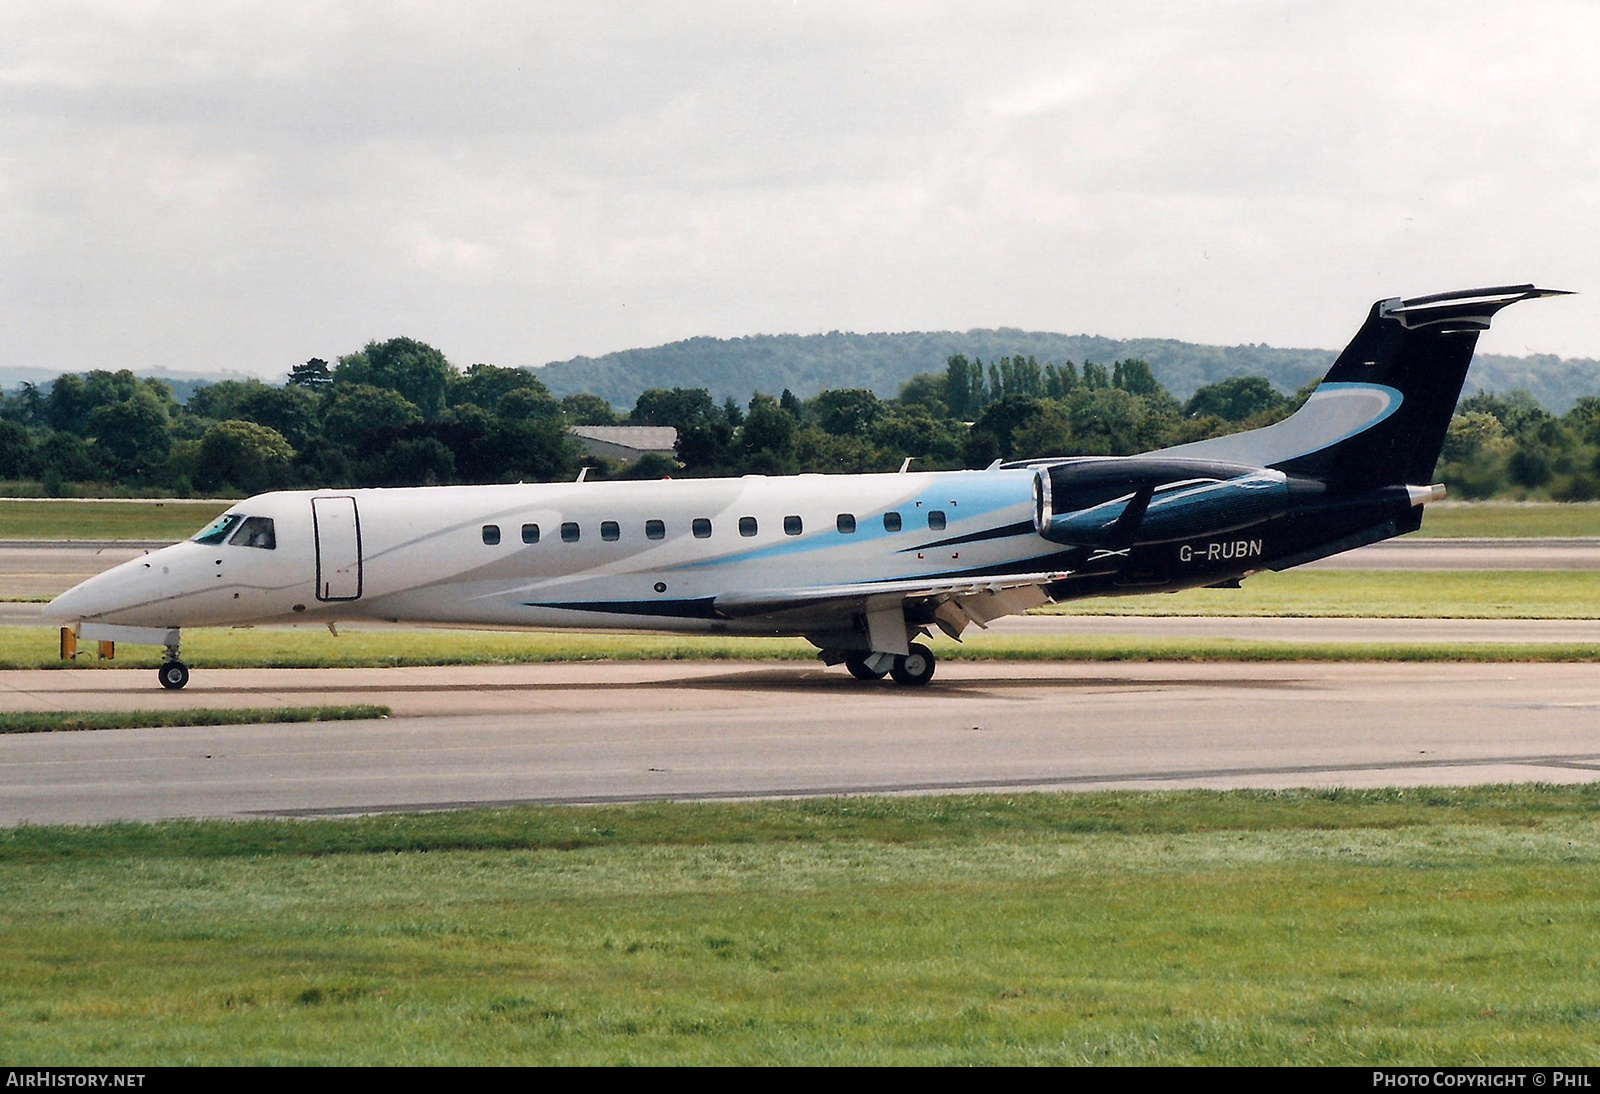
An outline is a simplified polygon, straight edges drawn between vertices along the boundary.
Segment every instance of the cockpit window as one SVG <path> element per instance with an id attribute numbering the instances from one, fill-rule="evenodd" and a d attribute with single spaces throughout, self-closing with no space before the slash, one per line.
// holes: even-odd
<path id="1" fill-rule="evenodd" d="M 271 518 L 253 516 L 245 518 L 242 524 L 229 540 L 230 545 L 272 550 L 276 547 L 274 523 Z"/>
<path id="2" fill-rule="evenodd" d="M 245 519 L 243 514 L 235 513 L 225 513 L 194 536 L 193 540 L 199 543 L 211 545 L 223 543 L 231 532 Z"/>

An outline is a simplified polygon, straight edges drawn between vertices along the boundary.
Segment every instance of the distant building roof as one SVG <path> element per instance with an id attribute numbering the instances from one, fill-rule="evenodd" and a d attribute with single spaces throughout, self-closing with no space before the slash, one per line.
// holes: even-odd
<path id="1" fill-rule="evenodd" d="M 628 463 L 647 453 L 656 453 L 674 457 L 678 431 L 672 427 L 640 426 L 599 426 L 581 425 L 569 427 L 569 432 L 578 438 L 586 453 Z"/>

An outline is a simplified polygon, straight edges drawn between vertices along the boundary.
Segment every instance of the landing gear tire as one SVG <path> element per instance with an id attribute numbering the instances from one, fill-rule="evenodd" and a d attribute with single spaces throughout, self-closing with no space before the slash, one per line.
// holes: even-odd
<path id="1" fill-rule="evenodd" d="M 162 687 L 168 690 L 181 690 L 189 681 L 190 671 L 187 665 L 180 661 L 172 660 L 163 663 L 158 670 L 158 678 Z"/>
<path id="2" fill-rule="evenodd" d="M 936 665 L 934 656 L 928 648 L 920 644 L 911 644 L 909 655 L 896 657 L 889 672 L 897 683 L 907 686 L 919 686 L 927 684 L 933 677 Z"/>
<path id="3" fill-rule="evenodd" d="M 845 665 L 852 676 L 858 680 L 865 681 L 874 681 L 879 680 L 885 675 L 885 671 L 875 671 L 867 665 L 867 660 L 873 655 L 867 654 L 849 654 L 845 660 Z"/>

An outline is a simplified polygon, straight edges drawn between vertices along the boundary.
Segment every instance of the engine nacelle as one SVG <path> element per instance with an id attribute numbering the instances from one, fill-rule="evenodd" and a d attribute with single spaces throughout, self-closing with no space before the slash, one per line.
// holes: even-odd
<path id="1" fill-rule="evenodd" d="M 1084 458 L 1041 467 L 1035 474 L 1035 526 L 1040 535 L 1055 543 L 1080 546 L 1106 546 L 1115 526 L 1142 492 L 1150 491 L 1147 507 L 1132 534 L 1137 543 L 1157 543 L 1226 533 L 1284 514 L 1292 498 L 1321 493 L 1323 484 L 1290 479 L 1282 472 L 1262 467 L 1176 459 L 1120 459 Z"/>

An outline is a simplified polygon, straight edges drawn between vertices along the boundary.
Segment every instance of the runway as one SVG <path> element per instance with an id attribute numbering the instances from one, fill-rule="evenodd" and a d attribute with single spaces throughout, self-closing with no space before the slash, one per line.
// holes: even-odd
<path id="1" fill-rule="evenodd" d="M 841 672 L 802 665 L 636 663 L 374 670 L 215 670 L 198 673 L 185 693 L 161 693 L 143 671 L 0 672 L 0 698 L 10 710 L 385 702 L 397 715 L 385 721 L 0 736 L 0 823 L 80 823 L 184 817 L 309 816 L 491 805 L 987 790 L 1414 785 L 1525 781 L 1591 781 L 1600 777 L 1600 671 L 1591 665 L 947 663 L 926 690 L 857 684 Z"/>
<path id="2" fill-rule="evenodd" d="M 926 691 L 854 684 L 843 673 L 803 665 L 634 663 L 379 670 L 199 670 L 185 693 L 162 693 L 147 670 L 0 672 L 0 710 L 387 703 L 397 714 L 388 721 L 0 736 L 0 825 L 190 817 L 307 816 L 497 804 L 987 790 L 1432 784 L 1495 781 L 1588 781 L 1600 776 L 1599 670 L 1590 665 L 1198 664 L 1127 665 L 947 663 Z M 1600 642 L 1600 620 L 1377 619 L 1138 616 L 1027 616 L 997 620 L 991 635 L 1233 639 L 1292 642 Z M 1349 569 L 1600 569 L 1600 540 L 1409 540 L 1375 545 L 1313 565 Z M 0 543 L 0 596 L 49 596 L 158 544 Z M 0 625 L 38 625 L 43 604 L 0 603 Z"/>
<path id="3" fill-rule="evenodd" d="M 80 582 L 162 545 L 157 543 L 105 541 L 88 543 L 0 540 L 0 600 L 54 596 Z"/>
<path id="4" fill-rule="evenodd" d="M 1433 539 L 1402 538 L 1372 545 L 1306 565 L 1318 569 L 1413 570 L 1600 570 L 1600 537 L 1567 539 Z M 0 540 L 0 600 L 55 595 L 77 583 L 147 551 L 166 545 L 161 541 L 42 541 Z"/>

